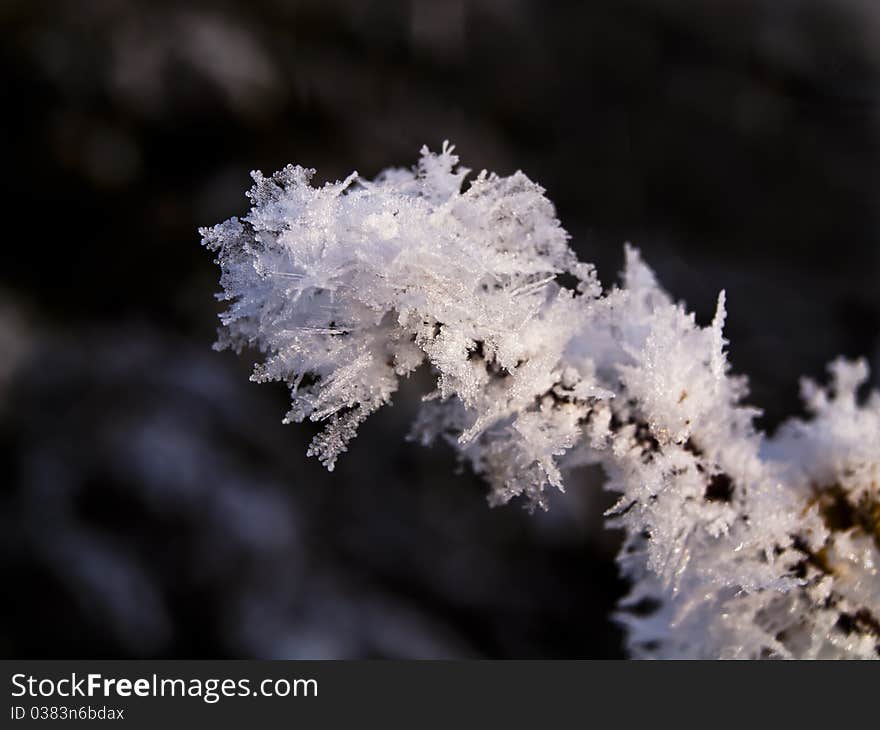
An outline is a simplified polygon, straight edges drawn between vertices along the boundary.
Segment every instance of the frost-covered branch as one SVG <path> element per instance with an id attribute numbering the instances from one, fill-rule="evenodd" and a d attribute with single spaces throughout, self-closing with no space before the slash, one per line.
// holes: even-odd
<path id="1" fill-rule="evenodd" d="M 504 177 L 482 172 L 468 184 L 451 146 L 435 155 L 424 148 L 415 170 L 389 170 L 370 182 L 354 173 L 343 182 L 312 188 L 312 171 L 291 165 L 269 178 L 254 172 L 250 214 L 201 231 L 205 245 L 217 253 L 227 309 L 217 347 L 254 347 L 266 354 L 251 379 L 286 381 L 292 394 L 286 422 L 309 419 L 327 424 L 308 450 L 331 469 L 363 420 L 392 398 L 400 380 L 426 361 L 436 375 L 436 390 L 428 394 L 413 434 L 424 443 L 443 437 L 489 482 L 492 505 L 521 496 L 530 506 L 546 507 L 548 487 L 563 488 L 563 470 L 581 464 L 600 463 L 619 498 L 610 518 L 627 532 L 619 563 L 634 587 L 619 609 L 633 656 L 696 657 L 877 657 L 880 644 L 880 398 L 876 392 L 860 406 L 855 391 L 868 375 L 864 363 L 835 362 L 830 391 L 806 382 L 804 392 L 813 420 L 788 422 L 772 440 L 754 429 L 755 410 L 742 405 L 746 379 L 730 375 L 724 348 L 725 297 L 722 291 L 713 322 L 705 328 L 664 292 L 635 249 L 627 247 L 622 286 L 603 290 L 592 266 L 578 261 L 544 191 L 520 172 Z"/>

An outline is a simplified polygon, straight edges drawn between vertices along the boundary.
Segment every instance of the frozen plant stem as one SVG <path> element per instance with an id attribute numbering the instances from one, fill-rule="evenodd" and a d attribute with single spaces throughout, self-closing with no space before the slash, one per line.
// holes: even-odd
<path id="1" fill-rule="evenodd" d="M 618 562 L 633 586 L 615 616 L 628 628 L 628 648 L 634 657 L 832 658 L 880 656 L 880 393 L 860 403 L 855 392 L 868 376 L 865 362 L 835 361 L 828 390 L 805 380 L 802 391 L 812 419 L 788 421 L 771 440 L 753 428 L 754 409 L 742 406 L 746 379 L 730 375 L 724 348 L 725 297 L 722 291 L 711 326 L 703 327 L 662 289 L 635 249 L 627 247 L 622 286 L 604 291 L 591 265 L 578 261 L 544 191 L 519 171 L 508 178 L 482 172 L 468 183 L 451 145 L 436 155 L 424 148 L 414 170 L 389 169 L 370 182 L 354 173 L 342 182 L 312 188 L 312 170 L 290 166 L 268 178 L 255 171 L 249 214 L 200 231 L 222 270 L 220 299 L 228 300 L 217 348 L 256 348 L 266 356 L 251 376 L 257 382 L 280 380 L 290 385 L 291 405 L 284 422 L 310 420 L 327 423 L 308 450 L 330 470 L 364 419 L 391 399 L 400 379 L 427 361 L 437 378 L 412 433 L 423 443 L 442 437 L 490 484 L 490 504 L 501 504 L 520 496 L 530 506 L 546 507 L 548 487 L 563 488 L 563 470 L 581 464 L 600 463 L 619 499 L 608 517 L 627 534 Z M 562 273 L 578 283 L 572 289 L 556 283 Z"/>

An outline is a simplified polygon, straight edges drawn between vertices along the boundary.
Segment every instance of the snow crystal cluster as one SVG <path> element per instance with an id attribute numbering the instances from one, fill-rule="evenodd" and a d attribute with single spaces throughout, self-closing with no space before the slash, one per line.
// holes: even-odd
<path id="1" fill-rule="evenodd" d="M 622 286 L 603 289 L 592 266 L 578 261 L 544 191 L 520 172 L 504 177 L 482 172 L 465 185 L 467 173 L 446 143 L 439 155 L 424 149 L 414 170 L 390 169 L 371 181 L 353 174 L 344 181 L 313 188 L 311 170 L 290 166 L 268 178 L 255 172 L 249 214 L 201 231 L 204 244 L 217 254 L 226 301 L 218 347 L 256 348 L 266 355 L 251 379 L 287 383 L 293 403 L 284 421 L 314 420 L 327 424 L 308 450 L 331 469 L 363 420 L 391 399 L 401 379 L 426 362 L 437 378 L 413 432 L 418 440 L 448 439 L 466 462 L 489 482 L 492 505 L 522 497 L 529 506 L 546 507 L 549 487 L 563 488 L 563 470 L 582 464 L 601 464 L 619 500 L 609 516 L 627 534 L 618 562 L 633 586 L 616 616 L 628 629 L 629 650 L 636 657 L 826 658 L 880 657 L 880 395 L 860 403 L 856 391 L 867 375 L 864 363 L 835 362 L 829 390 L 805 382 L 803 392 L 813 419 L 790 421 L 770 440 L 752 426 L 756 410 L 742 405 L 746 380 L 729 374 L 723 331 L 726 302 L 722 291 L 712 323 L 706 328 L 664 292 L 635 249 L 627 247 Z"/>

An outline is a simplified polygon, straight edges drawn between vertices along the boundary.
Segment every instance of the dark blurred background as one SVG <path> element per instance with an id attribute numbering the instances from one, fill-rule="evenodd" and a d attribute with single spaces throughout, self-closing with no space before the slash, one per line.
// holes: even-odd
<path id="1" fill-rule="evenodd" d="M 449 448 L 422 449 L 403 440 L 418 405 L 419 378 L 367 424 L 332 476 L 305 455 L 309 426 L 282 426 L 286 389 L 248 383 L 250 359 L 212 352 L 218 274 L 195 229 L 245 211 L 249 169 L 276 170 L 290 161 L 317 168 L 320 180 L 414 163 L 420 146 L 452 139 L 467 166 L 509 173 L 519 168 L 546 187 L 582 258 L 596 263 L 604 283 L 614 283 L 627 239 L 639 246 L 670 292 L 709 321 L 719 288 L 728 290 L 730 352 L 736 370 L 749 375 L 765 429 L 798 411 L 797 376 L 823 377 L 825 363 L 839 354 L 867 356 L 880 370 L 880 5 L 874 0 L 600 0 L 575 3 L 502 0 L 183 2 L 6 0 L 0 4 L 4 237 L 0 270 L 0 565 L 4 590 L 0 654 L 9 657 L 620 657 L 622 635 L 608 615 L 623 590 L 613 562 L 619 536 L 602 528 L 601 512 L 610 502 L 595 471 L 574 472 L 547 514 L 532 516 L 515 506 L 489 510 L 479 480 L 456 470 Z"/>

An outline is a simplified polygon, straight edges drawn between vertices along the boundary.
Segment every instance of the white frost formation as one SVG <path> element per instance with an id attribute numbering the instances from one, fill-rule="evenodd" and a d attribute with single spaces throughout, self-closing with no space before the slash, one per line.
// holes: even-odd
<path id="1" fill-rule="evenodd" d="M 618 561 L 633 585 L 617 616 L 628 627 L 630 652 L 637 657 L 879 657 L 880 637 L 880 394 L 859 405 L 855 391 L 868 375 L 864 363 L 835 362 L 830 391 L 806 382 L 803 389 L 813 420 L 788 422 L 772 440 L 754 429 L 755 410 L 741 405 L 747 382 L 728 373 L 723 332 L 725 301 L 722 291 L 713 322 L 705 328 L 663 291 L 635 249 L 627 247 L 623 287 L 603 291 L 592 266 L 578 261 L 544 191 L 519 171 L 508 178 L 482 172 L 467 185 L 453 148 L 445 144 L 438 155 L 424 148 L 415 170 L 388 170 L 371 182 L 354 173 L 344 181 L 312 188 L 312 170 L 290 166 L 268 178 L 256 171 L 249 215 L 200 231 L 222 268 L 223 299 L 230 301 L 217 347 L 255 347 L 266 355 L 251 379 L 286 381 L 293 401 L 285 422 L 308 419 L 328 424 L 308 450 L 331 469 L 362 421 L 391 398 L 400 380 L 427 360 L 438 381 L 413 432 L 423 443 L 442 436 L 490 483 L 492 505 L 522 496 L 530 506 L 546 507 L 548 485 L 563 488 L 563 468 L 599 462 L 620 499 L 610 516 L 628 535 Z"/>

